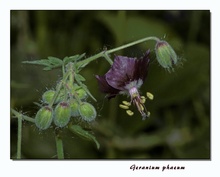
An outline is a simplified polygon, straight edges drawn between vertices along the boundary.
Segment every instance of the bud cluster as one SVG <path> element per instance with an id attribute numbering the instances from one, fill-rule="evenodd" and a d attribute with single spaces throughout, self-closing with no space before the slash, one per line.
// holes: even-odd
<path id="1" fill-rule="evenodd" d="M 48 129 L 51 125 L 53 121 L 55 126 L 61 128 L 67 126 L 71 119 L 71 117 L 76 118 L 80 118 L 85 121 L 89 122 L 93 121 L 96 117 L 96 111 L 93 105 L 87 102 L 86 100 L 88 96 L 86 90 L 79 85 L 75 83 L 73 83 L 73 80 L 69 78 L 65 81 L 62 81 L 56 85 L 56 90 L 48 90 L 42 94 L 42 105 L 43 105 L 37 113 L 35 119 L 35 123 L 38 128 L 42 130 Z"/>

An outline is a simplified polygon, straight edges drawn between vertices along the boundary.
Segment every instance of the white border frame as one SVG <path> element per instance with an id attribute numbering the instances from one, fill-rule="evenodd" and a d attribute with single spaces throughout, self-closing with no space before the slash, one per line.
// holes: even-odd
<path id="1" fill-rule="evenodd" d="M 0 175 L 15 176 L 20 176 L 24 177 L 29 176 L 34 177 L 55 176 L 93 176 L 120 176 L 122 175 L 127 177 L 132 176 L 171 176 L 219 176 L 220 174 L 219 168 L 220 150 L 219 129 L 220 131 L 220 116 L 218 115 L 219 105 L 218 103 L 220 90 L 220 84 L 219 80 L 220 72 L 219 39 L 220 30 L 219 26 L 220 12 L 218 8 L 217 2 L 206 1 L 202 0 L 198 1 L 186 0 L 182 1 L 166 0 L 158 0 L 154 1 L 144 0 L 131 1 L 127 0 L 119 0 L 99 1 L 95 0 L 91 1 L 87 0 L 87 1 L 82 0 L 78 1 L 73 0 L 51 1 L 41 0 L 33 1 L 18 0 L 20 1 L 0 0 L 0 20 L 1 24 L 0 31 L 1 61 L 0 68 L 1 94 L 0 109 L 1 113 L 0 124 L 0 133 L 1 137 L 0 148 Z M 10 86 L 10 10 L 17 10 L 22 9 L 28 10 L 33 9 L 74 9 L 94 9 L 98 10 L 105 9 L 114 9 L 157 10 L 172 9 L 195 10 L 211 10 L 211 96 L 211 160 L 201 161 L 194 160 L 166 161 L 143 161 L 145 160 L 137 161 L 114 161 L 110 160 L 98 161 L 41 161 L 16 161 L 10 160 Z M 161 170 L 157 171 L 153 170 L 138 170 L 134 171 L 130 170 L 130 166 L 134 164 L 141 166 L 159 166 L 161 167 L 168 164 L 178 166 L 185 166 L 185 170 L 171 170 L 162 172 Z"/>

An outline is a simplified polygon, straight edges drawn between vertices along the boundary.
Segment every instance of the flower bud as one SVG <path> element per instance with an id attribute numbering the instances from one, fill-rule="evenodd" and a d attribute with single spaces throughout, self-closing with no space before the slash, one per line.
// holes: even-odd
<path id="1" fill-rule="evenodd" d="M 48 107 L 49 106 L 45 106 L 41 108 L 37 113 L 35 119 L 35 123 L 38 128 L 42 130 L 46 130 L 45 129 L 49 128 L 50 124 L 51 125 L 53 117 L 53 112 L 52 108 Z"/>
<path id="2" fill-rule="evenodd" d="M 83 120 L 88 121 L 88 122 L 93 121 L 96 117 L 97 114 L 95 109 L 94 106 L 89 103 L 85 102 L 84 102 L 80 105 L 79 106 L 79 112 Z"/>
<path id="3" fill-rule="evenodd" d="M 162 67 L 169 70 L 169 72 L 171 68 L 173 71 L 173 65 L 176 65 L 178 61 L 178 58 L 175 52 L 171 46 L 165 41 L 159 41 L 156 43 L 155 50 L 157 60 Z"/>
<path id="4" fill-rule="evenodd" d="M 56 92 L 53 90 L 49 90 L 43 93 L 45 94 L 42 95 L 42 99 L 44 103 L 50 104 L 50 103 L 52 100 Z M 59 94 L 56 99 L 54 103 L 55 104 L 56 104 L 62 100 L 63 94 L 61 97 L 61 94 Z"/>
<path id="5" fill-rule="evenodd" d="M 68 103 L 66 102 L 62 102 L 58 104 L 55 109 L 54 120 L 55 125 L 59 127 L 63 127 L 67 125 L 70 119 L 71 115 L 71 109 Z"/>
<path id="6" fill-rule="evenodd" d="M 70 102 L 71 111 L 71 115 L 72 117 L 76 117 L 80 115 L 79 112 L 78 108 L 79 110 L 79 105 L 77 101 L 75 100 L 74 100 Z"/>
<path id="7" fill-rule="evenodd" d="M 76 92 L 78 96 L 78 98 L 82 100 L 83 99 L 87 98 L 87 94 L 85 90 L 83 89 L 79 89 L 77 90 L 76 91 Z"/>

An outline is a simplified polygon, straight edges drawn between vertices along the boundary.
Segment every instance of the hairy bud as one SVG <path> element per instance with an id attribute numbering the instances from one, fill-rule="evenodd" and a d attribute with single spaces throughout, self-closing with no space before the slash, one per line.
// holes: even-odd
<path id="1" fill-rule="evenodd" d="M 71 115 L 71 109 L 68 103 L 66 102 L 62 102 L 58 104 L 55 109 L 54 121 L 55 125 L 59 127 L 63 127 L 67 125 L 70 119 Z"/>
<path id="2" fill-rule="evenodd" d="M 52 108 L 48 107 L 49 106 L 45 106 L 41 108 L 37 113 L 35 119 L 35 123 L 38 128 L 42 130 L 46 130 L 45 129 L 49 128 L 50 124 L 51 125 L 53 117 L 53 112 Z"/>
<path id="3" fill-rule="evenodd" d="M 95 109 L 94 106 L 89 103 L 85 102 L 84 102 L 80 105 L 79 106 L 79 111 L 80 115 L 82 118 L 84 120 L 89 122 L 94 120 L 95 119 L 97 114 Z"/>
<path id="4" fill-rule="evenodd" d="M 165 41 L 159 41 L 156 43 L 155 50 L 157 60 L 162 67 L 166 69 L 168 69 L 168 71 L 173 70 L 173 66 L 177 64 L 179 59 L 176 54 L 172 47 Z"/>

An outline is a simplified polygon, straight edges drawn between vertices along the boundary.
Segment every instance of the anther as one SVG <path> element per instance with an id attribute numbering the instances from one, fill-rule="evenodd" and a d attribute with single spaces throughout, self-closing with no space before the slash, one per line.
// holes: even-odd
<path id="1" fill-rule="evenodd" d="M 144 111 L 144 108 L 142 104 L 138 105 L 140 106 L 141 111 Z"/>
<path id="2" fill-rule="evenodd" d="M 135 115 L 133 114 L 135 113 L 130 110 L 126 110 L 126 113 L 130 116 Z"/>
<path id="3" fill-rule="evenodd" d="M 152 93 L 148 92 L 146 92 L 146 96 L 151 100 L 153 100 L 154 96 Z"/>
<path id="4" fill-rule="evenodd" d="M 131 103 L 127 101 L 122 101 L 123 104 L 127 106 L 131 106 Z"/>
<path id="5" fill-rule="evenodd" d="M 146 101 L 146 97 L 145 96 L 141 96 L 141 102 L 143 105 Z"/>
<path id="6" fill-rule="evenodd" d="M 123 109 L 129 109 L 129 107 L 125 105 L 121 104 L 118 106 Z"/>

